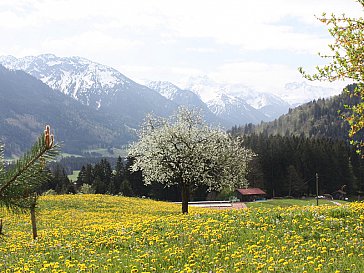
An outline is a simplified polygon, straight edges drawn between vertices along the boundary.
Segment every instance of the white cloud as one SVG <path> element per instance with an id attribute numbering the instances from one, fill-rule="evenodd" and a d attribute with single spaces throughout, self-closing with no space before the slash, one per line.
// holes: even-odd
<path id="1" fill-rule="evenodd" d="M 118 52 L 122 52 L 128 49 L 137 47 L 142 44 L 140 41 L 130 40 L 126 38 L 114 37 L 98 31 L 92 31 L 88 32 L 85 32 L 80 35 L 67 37 L 60 39 L 46 39 L 42 44 L 43 50 L 51 52 L 57 52 L 60 54 L 67 54 L 67 52 L 73 51 L 80 55 L 87 56 L 91 56 L 94 54 L 101 55 L 105 52 L 113 52 L 114 54 Z"/>
<path id="2" fill-rule="evenodd" d="M 127 71 L 126 76 L 131 78 L 136 81 L 140 83 L 151 80 L 167 80 L 172 82 L 177 85 L 180 85 L 185 82 L 192 76 L 202 75 L 203 71 L 202 70 L 192 67 L 165 66 L 151 66 L 129 65 L 120 65 L 116 67 L 121 71 Z"/>
<path id="3" fill-rule="evenodd" d="M 356 1 L 330 0 L 260 0 L 252 1 L 230 0 L 187 0 L 181 1 L 159 0 L 105 0 L 101 1 L 77 0 L 1 0 L 0 5 L 0 33 L 2 40 L 0 47 L 1 53 L 14 55 L 18 57 L 31 54 L 54 53 L 63 56 L 79 55 L 117 68 L 129 77 L 168 80 L 178 83 L 191 76 L 199 74 L 207 74 L 222 81 L 241 82 L 251 85 L 259 84 L 265 89 L 280 85 L 285 82 L 301 79 L 295 67 L 284 58 L 264 61 L 262 58 L 248 62 L 241 55 L 253 52 L 252 56 L 267 51 L 280 51 L 289 52 L 290 59 L 304 54 L 310 55 L 325 51 L 330 40 L 326 27 L 313 16 L 323 12 L 340 14 L 345 13 L 354 16 L 361 16 L 362 10 Z M 207 62 L 205 58 L 212 58 L 212 63 Z M 185 48 L 183 56 L 181 48 Z M 232 48 L 238 52 L 231 52 Z"/>
<path id="4" fill-rule="evenodd" d="M 219 82 L 238 83 L 243 83 L 261 91 L 272 91 L 278 87 L 282 87 L 286 83 L 290 81 L 302 81 L 302 77 L 297 70 L 295 70 L 286 65 L 278 64 L 270 64 L 258 62 L 241 62 L 237 63 L 231 63 L 225 64 L 220 67 L 215 71 L 208 76 L 215 79 Z"/>
<path id="5" fill-rule="evenodd" d="M 198 47 L 197 47 L 190 47 L 185 49 L 190 52 L 205 53 L 213 53 L 217 51 L 215 48 Z"/>

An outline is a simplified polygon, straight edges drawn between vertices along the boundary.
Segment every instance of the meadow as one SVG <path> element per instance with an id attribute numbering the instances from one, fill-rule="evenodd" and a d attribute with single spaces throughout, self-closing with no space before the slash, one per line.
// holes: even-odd
<path id="1" fill-rule="evenodd" d="M 248 208 L 266 208 L 281 207 L 302 206 L 316 206 L 317 202 L 315 198 L 300 199 L 286 198 L 282 198 L 280 199 L 270 199 L 261 201 L 251 202 L 247 202 L 246 204 Z M 324 205 L 343 204 L 348 204 L 348 202 L 347 201 L 337 200 L 319 199 L 319 206 Z"/>
<path id="2" fill-rule="evenodd" d="M 4 221 L 4 236 L 0 236 L 0 272 L 243 272 L 364 272 L 364 203 L 351 203 L 340 206 L 330 205 L 315 206 L 265 207 L 236 210 L 215 210 L 190 207 L 190 215 L 181 215 L 179 205 L 143 199 L 101 195 L 65 195 L 61 196 L 44 196 L 40 198 L 38 213 L 38 228 L 39 238 L 34 242 L 31 237 L 30 215 L 16 215 L 0 209 L 0 216 Z"/>

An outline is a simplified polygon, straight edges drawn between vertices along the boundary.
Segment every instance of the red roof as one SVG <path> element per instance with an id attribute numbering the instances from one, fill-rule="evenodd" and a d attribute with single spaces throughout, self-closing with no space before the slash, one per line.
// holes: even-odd
<path id="1" fill-rule="evenodd" d="M 266 195 L 266 192 L 265 192 L 259 188 L 249 188 L 245 189 L 237 189 L 237 191 L 243 195 Z"/>

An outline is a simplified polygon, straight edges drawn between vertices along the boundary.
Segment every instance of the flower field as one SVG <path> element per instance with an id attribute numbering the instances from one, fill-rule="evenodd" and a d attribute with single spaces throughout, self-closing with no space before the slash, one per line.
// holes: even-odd
<path id="1" fill-rule="evenodd" d="M 238 210 L 214 210 L 190 208 L 190 215 L 181 215 L 179 206 L 167 203 L 142 199 L 99 195 L 66 195 L 62 196 L 45 196 L 40 199 L 38 214 L 38 241 L 32 241 L 29 215 L 15 215 L 0 209 L 0 216 L 4 221 L 4 236 L 0 236 L 0 272 L 364 272 L 364 203 L 356 203 L 340 206 L 261 208 Z"/>

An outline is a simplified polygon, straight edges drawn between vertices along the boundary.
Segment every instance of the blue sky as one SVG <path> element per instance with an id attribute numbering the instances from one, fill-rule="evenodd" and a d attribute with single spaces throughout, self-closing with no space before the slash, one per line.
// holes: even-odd
<path id="1" fill-rule="evenodd" d="M 60 56 L 81 56 L 114 67 L 127 76 L 137 81 L 150 80 L 167 80 L 181 85 L 192 76 L 206 75 L 218 82 L 237 83 L 246 85 L 260 91 L 280 90 L 285 83 L 303 80 L 297 71 L 297 67 L 302 66 L 311 71 L 315 65 L 323 64 L 323 60 L 317 56 L 317 52 L 327 52 L 327 45 L 331 40 L 326 27 L 314 17 L 324 12 L 349 15 L 358 17 L 363 15 L 362 6 L 353 0 L 256 0 L 252 1 L 238 0 L 186 0 L 182 1 L 160 0 L 135 0 L 131 1 L 117 0 L 90 1 L 80 0 L 1 0 L 0 5 L 0 55 L 12 55 L 18 57 L 50 53 Z"/>

